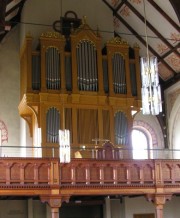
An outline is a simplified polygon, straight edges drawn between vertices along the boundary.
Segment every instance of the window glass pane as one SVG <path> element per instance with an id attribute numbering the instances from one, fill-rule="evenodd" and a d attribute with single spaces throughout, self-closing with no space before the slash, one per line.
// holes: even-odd
<path id="1" fill-rule="evenodd" d="M 148 159 L 148 143 L 146 135 L 141 131 L 134 129 L 132 132 L 132 139 L 133 155 L 133 159 Z"/>

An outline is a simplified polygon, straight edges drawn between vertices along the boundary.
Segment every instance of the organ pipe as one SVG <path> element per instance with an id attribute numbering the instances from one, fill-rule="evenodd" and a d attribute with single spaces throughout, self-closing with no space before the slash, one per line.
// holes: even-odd
<path id="1" fill-rule="evenodd" d="M 126 92 L 126 80 L 125 69 L 124 60 L 122 56 L 120 55 L 121 54 L 115 53 L 112 60 L 113 68 L 113 80 L 114 92 L 117 94 L 126 94 L 127 90 Z"/>
<path id="2" fill-rule="evenodd" d="M 46 118 L 46 130 L 47 142 L 52 143 L 58 143 L 59 139 L 60 120 L 60 116 L 59 112 L 56 108 L 52 107 L 54 108 L 50 108 L 47 113 Z"/>
<path id="3" fill-rule="evenodd" d="M 51 47 L 47 49 L 46 54 L 46 83 L 47 89 L 56 90 L 60 90 L 60 56 L 57 48 Z"/>
<path id="4" fill-rule="evenodd" d="M 84 40 L 79 43 L 79 44 L 76 51 L 77 59 L 78 80 L 78 84 L 79 90 L 84 91 L 97 91 L 98 89 L 98 84 L 97 86 L 98 81 L 97 68 L 97 55 L 95 46 L 90 42 L 86 40 Z"/>

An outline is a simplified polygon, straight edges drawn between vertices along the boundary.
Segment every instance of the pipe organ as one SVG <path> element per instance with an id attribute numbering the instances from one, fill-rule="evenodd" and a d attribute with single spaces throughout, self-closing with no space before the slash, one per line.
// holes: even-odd
<path id="1" fill-rule="evenodd" d="M 45 147 L 58 147 L 59 138 L 58 133 L 59 129 L 66 128 L 70 130 L 71 138 L 71 146 L 78 147 L 82 145 L 91 146 L 95 143 L 93 140 L 99 138 L 108 140 L 117 146 L 131 146 L 130 136 L 133 118 L 131 114 L 132 110 L 139 110 L 141 106 L 140 79 L 139 56 L 139 47 L 130 48 L 127 42 L 118 37 L 109 40 L 105 46 L 104 52 L 102 52 L 102 38 L 90 28 L 88 24 L 84 21 L 79 27 L 71 32 L 68 41 L 70 44 L 70 50 L 66 50 L 67 44 L 67 38 L 60 33 L 56 32 L 49 32 L 41 34 L 39 49 L 32 51 L 32 36 L 27 36 L 21 51 L 21 100 L 19 106 L 19 113 L 27 122 L 29 126 L 31 135 L 34 143 L 37 129 L 41 129 L 41 144 L 43 156 L 52 155 L 50 150 Z M 59 155 L 57 151 L 54 155 Z"/>

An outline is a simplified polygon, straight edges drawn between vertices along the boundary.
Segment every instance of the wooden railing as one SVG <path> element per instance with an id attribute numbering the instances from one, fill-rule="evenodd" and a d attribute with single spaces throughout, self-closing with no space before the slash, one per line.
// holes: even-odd
<path id="1" fill-rule="evenodd" d="M 59 185 L 59 171 L 58 173 L 59 164 L 58 159 L 51 159 L 45 158 L 47 159 L 39 158 L 0 158 L 0 185 L 9 185 L 7 186 L 14 185 L 35 185 L 33 186 L 41 185 L 45 186 L 46 185 Z"/>
<path id="2" fill-rule="evenodd" d="M 156 185 L 163 184 L 161 185 L 176 184 L 180 184 L 180 160 L 119 160 L 115 161 L 95 160 L 82 160 L 74 159 L 70 164 L 64 164 L 60 165 L 60 169 L 61 175 L 60 180 L 61 186 L 70 185 L 103 185 L 109 184 L 114 185 L 149 185 Z"/>
<path id="3" fill-rule="evenodd" d="M 170 192 L 180 192 L 180 160 L 106 160 L 84 159 L 72 159 L 71 163 L 60 164 L 58 158 L 0 158 L 0 195 L 35 195 L 48 194 L 56 190 L 63 195 L 83 194 L 87 195 L 96 190 L 95 194 L 103 194 L 105 188 L 111 186 L 111 189 L 106 189 L 106 194 L 124 193 L 125 189 L 130 193 L 135 194 L 139 192 L 138 190 L 143 188 L 143 193 L 155 193 L 157 187 L 166 188 Z M 90 193 L 88 193 L 87 188 L 89 188 Z M 115 187 L 116 191 L 112 191 Z"/>

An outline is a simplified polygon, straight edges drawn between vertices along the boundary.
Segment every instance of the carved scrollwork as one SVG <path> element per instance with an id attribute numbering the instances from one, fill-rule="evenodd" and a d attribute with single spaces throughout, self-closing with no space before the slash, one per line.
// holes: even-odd
<path id="1" fill-rule="evenodd" d="M 41 37 L 45 38 L 49 38 L 60 39 L 64 39 L 64 36 L 57 32 L 44 32 L 46 33 L 42 33 L 41 36 Z"/>
<path id="2" fill-rule="evenodd" d="M 62 206 L 60 205 L 64 202 L 68 203 L 69 201 L 70 196 L 40 196 L 41 202 L 45 203 L 49 203 L 47 204 L 52 208 L 58 208 Z"/>
<path id="3" fill-rule="evenodd" d="M 107 41 L 108 44 L 115 44 L 124 45 L 128 45 L 128 42 L 120 37 L 116 37 L 112 38 L 112 39 Z"/>
<path id="4" fill-rule="evenodd" d="M 146 196 L 147 200 L 152 202 L 158 206 L 159 205 L 164 205 L 166 202 L 167 201 L 171 200 L 172 195 L 170 194 L 157 194 L 155 195 L 149 194 Z"/>

